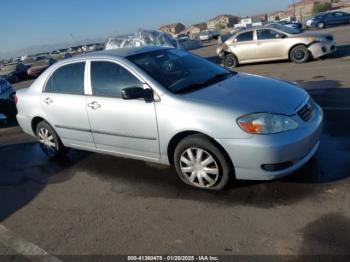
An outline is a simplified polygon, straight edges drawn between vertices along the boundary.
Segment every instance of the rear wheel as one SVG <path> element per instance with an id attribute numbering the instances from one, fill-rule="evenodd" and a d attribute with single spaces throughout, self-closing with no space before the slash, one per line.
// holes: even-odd
<path id="1" fill-rule="evenodd" d="M 229 53 L 224 56 L 224 66 L 229 69 L 234 69 L 232 68 L 238 67 L 239 64 L 238 61 L 237 57 L 233 54 Z"/>
<path id="2" fill-rule="evenodd" d="M 177 172 L 181 180 L 187 184 L 199 188 L 209 190 L 222 190 L 228 184 L 232 170 L 231 163 L 217 146 L 208 138 L 202 135 L 193 135 L 186 138 L 179 143 L 175 150 L 174 157 L 174 161 Z"/>
<path id="3" fill-rule="evenodd" d="M 39 141 L 39 144 L 44 153 L 50 158 L 54 158 L 64 156 L 66 153 L 66 149 L 62 143 L 60 139 L 54 130 L 46 121 L 42 121 L 37 125 L 36 130 L 36 136 Z"/>
<path id="4" fill-rule="evenodd" d="M 310 55 L 309 51 L 306 46 L 302 45 L 298 45 L 293 48 L 290 53 L 290 58 L 292 62 L 297 63 L 305 63 L 309 60 L 310 56 Z"/>

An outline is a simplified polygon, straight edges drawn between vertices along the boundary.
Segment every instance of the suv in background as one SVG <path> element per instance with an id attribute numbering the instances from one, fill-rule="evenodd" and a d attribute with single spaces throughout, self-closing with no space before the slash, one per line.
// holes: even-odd
<path id="1" fill-rule="evenodd" d="M 11 83 L 15 83 L 21 80 L 23 80 L 27 78 L 27 69 L 30 67 L 20 63 L 9 63 L 11 64 L 7 64 L 0 68 L 0 77 L 1 77 L 5 79 L 9 82 Z"/>
<path id="2" fill-rule="evenodd" d="M 331 12 L 327 12 L 321 13 L 315 16 L 306 22 L 306 27 L 317 28 L 322 29 L 328 26 L 344 24 L 350 24 L 350 14 L 342 11 L 333 11 Z"/>
<path id="3" fill-rule="evenodd" d="M 8 81 L 2 78 L 0 78 L 0 114 L 2 114 L 6 115 L 6 117 L 10 119 L 14 119 L 17 113 L 15 102 L 15 91 Z"/>

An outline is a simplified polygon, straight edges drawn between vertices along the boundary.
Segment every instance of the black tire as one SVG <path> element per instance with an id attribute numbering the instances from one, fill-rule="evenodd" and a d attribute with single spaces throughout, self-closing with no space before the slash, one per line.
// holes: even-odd
<path id="1" fill-rule="evenodd" d="M 326 26 L 324 22 L 320 22 L 318 23 L 317 23 L 316 27 L 319 29 L 324 29 Z"/>
<path id="2" fill-rule="evenodd" d="M 52 158 L 57 158 L 62 157 L 66 155 L 67 150 L 62 143 L 61 140 L 55 131 L 51 126 L 50 124 L 45 121 L 40 121 L 36 127 L 36 136 L 39 142 L 39 144 L 44 153 L 51 159 Z"/>
<path id="3" fill-rule="evenodd" d="M 224 56 L 224 66 L 229 69 L 232 69 L 239 66 L 239 63 L 237 58 L 234 54 L 230 53 L 229 53 Z"/>
<path id="4" fill-rule="evenodd" d="M 310 58 L 310 53 L 306 46 L 302 45 L 297 45 L 291 50 L 290 54 L 290 58 L 292 62 L 297 63 L 306 63 Z"/>
<path id="5" fill-rule="evenodd" d="M 180 179 L 187 184 L 201 189 L 212 190 L 222 190 L 228 185 L 233 173 L 233 168 L 231 163 L 219 147 L 208 138 L 206 136 L 198 134 L 189 136 L 180 141 L 175 150 L 174 155 L 174 162 L 177 173 Z M 187 162 L 191 157 L 187 154 L 188 150 L 191 150 L 193 157 L 192 156 L 193 161 L 187 167 L 182 157 L 185 157 Z M 195 149 L 201 150 L 200 158 L 197 150 L 197 154 L 193 153 Z M 186 168 L 193 169 L 187 171 L 183 172 Z M 209 161 L 211 155 L 213 162 Z M 207 161 L 207 164 L 201 164 Z M 194 177 L 191 182 L 192 175 Z M 194 168 L 197 171 L 193 171 Z"/>

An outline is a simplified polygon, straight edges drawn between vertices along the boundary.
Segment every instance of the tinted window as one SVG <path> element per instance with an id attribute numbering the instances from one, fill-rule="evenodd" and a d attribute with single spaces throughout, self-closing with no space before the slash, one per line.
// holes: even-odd
<path id="1" fill-rule="evenodd" d="M 266 29 L 262 30 L 257 30 L 257 38 L 258 40 L 271 39 L 277 39 L 279 35 L 279 33 L 277 31 Z"/>
<path id="2" fill-rule="evenodd" d="M 339 12 L 335 12 L 334 15 L 334 16 L 339 17 L 345 16 L 344 15 L 344 13 Z"/>
<path id="3" fill-rule="evenodd" d="M 56 70 L 50 78 L 47 83 L 45 90 L 47 92 L 61 93 L 68 94 L 84 94 L 84 75 L 85 63 L 75 63 L 73 64 L 65 65 Z"/>
<path id="4" fill-rule="evenodd" d="M 253 39 L 253 31 L 249 31 L 251 32 L 246 32 L 239 35 L 238 35 L 236 39 L 237 39 L 237 42 L 252 41 Z"/>
<path id="5" fill-rule="evenodd" d="M 114 63 L 108 62 L 91 62 L 91 75 L 92 89 L 93 95 L 100 96 L 121 97 L 121 90 L 128 87 L 140 87 L 142 86 L 140 81 L 128 71 L 122 67 Z"/>

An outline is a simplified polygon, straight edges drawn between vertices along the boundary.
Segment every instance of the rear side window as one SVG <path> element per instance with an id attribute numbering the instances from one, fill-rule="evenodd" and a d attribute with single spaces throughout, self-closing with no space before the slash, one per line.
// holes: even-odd
<path id="1" fill-rule="evenodd" d="M 91 63 L 91 77 L 92 89 L 93 95 L 97 96 L 101 96 L 114 97 L 120 98 L 122 89 L 129 87 L 141 87 L 142 85 L 140 81 L 126 69 L 119 65 L 111 62 L 96 61 Z"/>
<path id="2" fill-rule="evenodd" d="M 259 40 L 276 39 L 278 38 L 279 34 L 277 31 L 268 29 L 260 29 L 262 30 L 257 30 L 257 39 Z"/>
<path id="3" fill-rule="evenodd" d="M 236 39 L 237 39 L 237 43 L 238 42 L 253 41 L 253 31 L 249 31 L 249 32 L 242 33 L 239 35 L 238 35 Z"/>
<path id="4" fill-rule="evenodd" d="M 85 62 L 80 63 L 76 63 L 63 66 L 56 70 L 51 76 L 47 82 L 45 88 L 45 92 L 61 93 L 66 94 L 73 94 L 80 95 L 84 94 L 84 80 Z"/>

